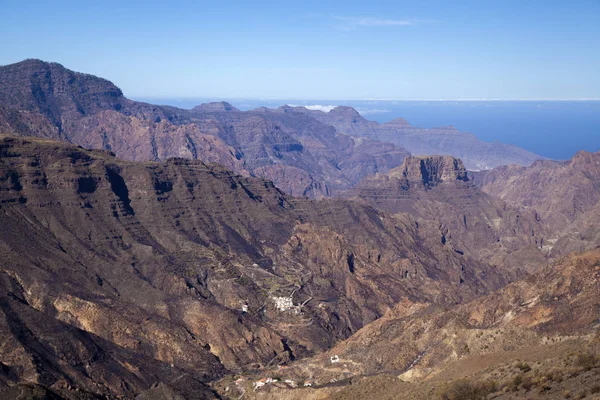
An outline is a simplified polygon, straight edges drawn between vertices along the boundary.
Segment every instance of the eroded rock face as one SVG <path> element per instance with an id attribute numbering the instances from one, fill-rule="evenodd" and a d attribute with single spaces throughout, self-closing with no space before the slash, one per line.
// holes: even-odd
<path id="1" fill-rule="evenodd" d="M 0 270 L 4 319 L 1 325 L 14 345 L 0 348 L 3 360 L 10 360 L 11 382 L 33 382 L 48 388 L 63 380 L 86 391 L 128 396 L 150 388 L 152 382 L 163 382 L 178 391 L 185 385 L 173 383 L 173 374 L 187 377 L 205 390 L 204 384 L 227 373 L 283 363 L 325 350 L 381 316 L 403 298 L 409 308 L 415 302 L 446 304 L 466 301 L 506 284 L 504 273 L 438 243 L 428 244 L 429 232 L 421 230 L 410 216 L 393 218 L 370 207 L 342 200 L 313 201 L 288 197 L 269 181 L 237 175 L 222 167 L 178 158 L 164 163 L 135 163 L 118 160 L 107 151 L 90 151 L 56 141 L 2 136 L 0 143 L 0 220 L 4 228 L 0 232 Z M 113 357 L 99 363 L 94 352 L 77 352 L 62 356 L 75 342 L 74 336 L 82 335 L 84 346 L 94 346 Z M 67 332 L 54 353 L 39 361 L 38 352 L 63 329 Z M 104 378 L 80 378 L 90 368 Z M 28 331 L 36 332 L 28 343 L 24 341 Z M 122 367 L 136 375 L 136 379 L 122 372 Z M 66 364 L 55 363 L 55 358 L 65 359 Z"/>
<path id="2" fill-rule="evenodd" d="M 445 182 L 463 181 L 465 182 L 469 180 L 466 170 L 461 160 L 448 156 L 411 156 L 406 158 L 400 167 L 393 169 L 388 172 L 388 176 L 395 178 L 405 178 L 410 182 L 418 182 L 430 187 Z"/>
<path id="3" fill-rule="evenodd" d="M 225 102 L 206 103 L 189 110 L 158 106 L 128 100 L 114 84 L 100 78 L 71 71 L 55 63 L 48 63 L 37 60 L 27 60 L 16 64 L 0 67 L 0 128 L 6 133 L 57 139 L 89 148 L 110 150 L 121 158 L 134 161 L 157 161 L 175 157 L 220 163 L 239 174 L 259 176 L 271 180 L 288 193 L 296 196 L 325 197 L 352 186 L 369 174 L 386 171 L 401 164 L 408 152 L 399 146 L 370 139 L 357 140 L 339 133 L 335 129 L 291 108 L 286 109 L 242 112 Z"/>
<path id="4" fill-rule="evenodd" d="M 600 238 L 597 227 L 600 222 L 600 154 L 580 151 L 570 160 L 565 162 L 549 161 L 539 161 L 529 167 L 507 166 L 476 174 L 475 182 L 482 190 L 511 204 L 536 210 L 553 234 L 544 244 L 544 248 L 553 256 L 561 256 L 573 251 L 582 251 L 596 247 Z"/>
<path id="5" fill-rule="evenodd" d="M 418 224 L 422 229 L 431 233 L 431 242 L 437 241 L 461 254 L 466 254 L 511 272 L 513 280 L 527 272 L 532 272 L 546 263 L 545 254 L 542 248 L 550 233 L 538 214 L 533 210 L 521 209 L 484 193 L 474 185 L 461 161 L 452 157 L 444 156 L 412 156 L 406 158 L 402 166 L 391 170 L 384 174 L 378 174 L 367 178 L 351 190 L 345 193 L 346 197 L 361 200 L 375 207 L 395 215 L 409 213 L 418 218 Z"/>

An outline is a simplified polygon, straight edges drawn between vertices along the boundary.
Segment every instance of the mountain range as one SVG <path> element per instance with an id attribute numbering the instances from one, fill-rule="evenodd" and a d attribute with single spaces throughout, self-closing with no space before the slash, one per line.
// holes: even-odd
<path id="1" fill-rule="evenodd" d="M 398 118 L 382 124 L 365 119 L 359 112 L 351 107 L 339 106 L 327 112 L 319 110 L 309 110 L 303 107 L 296 107 L 295 110 L 306 113 L 318 120 L 334 127 L 340 132 L 356 136 L 365 137 L 396 144 L 402 146 L 415 155 L 450 155 L 462 160 L 467 168 L 474 171 L 491 169 L 497 166 L 510 164 L 529 165 L 535 161 L 544 158 L 538 155 L 512 145 L 505 144 L 498 142 L 485 142 L 480 140 L 473 134 L 459 131 L 452 126 L 447 126 L 429 129 L 413 127 L 404 118 Z"/>
<path id="2" fill-rule="evenodd" d="M 568 161 L 544 160 L 513 146 L 486 143 L 451 128 L 420 130 L 399 119 L 383 125 L 365 120 L 354 109 L 339 107 L 327 113 L 289 106 L 241 111 L 227 103 L 208 103 L 186 110 L 131 101 L 109 81 L 34 59 L 0 68 L 0 286 L 0 397 L 54 399 L 194 399 L 198 398 L 315 399 L 404 398 L 408 399 L 533 398 L 593 398 L 600 393 L 600 319 L 600 250 L 600 153 L 581 152 Z"/>
<path id="3" fill-rule="evenodd" d="M 451 128 L 427 129 L 414 128 L 402 120 L 395 120 L 383 125 L 365 119 L 351 107 L 338 107 L 327 113 L 296 107 L 264 108 L 243 112 L 225 102 L 204 104 L 187 110 L 132 101 L 124 97 L 122 91 L 109 81 L 89 75 L 70 71 L 59 64 L 27 59 L 20 63 L 0 67 L 0 125 L 16 134 L 64 140 L 88 148 L 111 150 L 120 158 L 135 161 L 156 161 L 179 157 L 219 163 L 240 174 L 257 176 L 271 180 L 288 194 L 315 197 L 327 197 L 353 186 L 366 176 L 399 166 L 406 155 L 439 154 L 460 157 L 469 169 L 484 169 L 503 164 L 528 165 L 541 157 L 513 146 L 479 141 L 474 135 L 460 132 Z"/>

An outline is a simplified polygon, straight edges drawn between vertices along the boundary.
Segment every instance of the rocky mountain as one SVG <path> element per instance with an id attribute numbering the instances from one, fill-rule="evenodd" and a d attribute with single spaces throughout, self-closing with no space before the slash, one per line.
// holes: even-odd
<path id="1" fill-rule="evenodd" d="M 431 239 L 442 243 L 460 254 L 467 254 L 505 271 L 512 270 L 517 278 L 525 272 L 533 272 L 548 262 L 541 249 L 550 234 L 535 210 L 514 206 L 487 194 L 475 186 L 461 160 L 448 156 L 408 156 L 400 167 L 392 169 L 386 173 L 370 176 L 344 194 L 348 198 L 361 201 L 393 215 L 408 214 L 416 218 L 420 226 L 428 226 L 430 231 L 438 233 Z"/>
<path id="2" fill-rule="evenodd" d="M 382 125 L 363 119 L 354 109 L 339 107 L 325 114 L 300 107 L 262 108 L 244 112 L 224 102 L 203 104 L 189 110 L 130 101 L 114 84 L 100 78 L 70 71 L 57 64 L 29 60 L 0 69 L 0 268 L 0 398 L 184 400 L 198 398 L 266 399 L 345 398 L 457 399 L 472 398 L 593 398 L 600 371 L 599 310 L 600 250 L 600 154 L 582 152 L 566 163 L 539 159 L 530 166 L 502 166 L 489 171 L 473 172 L 508 160 L 528 165 L 534 156 L 510 147 L 484 143 L 451 128 L 421 130 L 400 119 Z M 422 154 L 432 150 L 441 154 L 412 156 L 397 144 L 400 138 Z M 466 162 L 447 154 L 464 153 Z"/>
<path id="3" fill-rule="evenodd" d="M 565 255 L 572 251 L 583 251 L 594 247 L 599 243 L 600 235 L 597 228 L 600 222 L 600 154 L 581 151 L 570 160 L 564 162 L 552 161 L 539 161 L 528 167 L 510 165 L 475 174 L 475 182 L 482 190 L 511 204 L 535 210 L 542 218 L 553 234 L 544 244 L 546 251 L 556 256 Z"/>
<path id="4" fill-rule="evenodd" d="M 440 243 L 427 242 L 433 234 L 409 216 L 393 217 L 361 204 L 340 200 L 315 201 L 287 196 L 268 181 L 236 175 L 222 167 L 193 160 L 173 159 L 163 163 L 121 161 L 106 151 L 92 151 L 54 140 L 2 136 L 0 142 L 0 231 L 0 293 L 2 344 L 0 348 L 0 390 L 41 391 L 70 398 L 88 398 L 172 391 L 188 398 L 214 396 L 209 383 L 227 374 L 258 370 L 322 352 L 403 303 L 408 309 L 419 304 L 454 304 L 468 301 L 501 287 L 507 282 L 507 274 Z"/>
<path id="5" fill-rule="evenodd" d="M 273 383 L 251 398 L 272 399 L 278 398 L 367 399 L 372 397 L 395 399 L 485 399 L 490 398 L 513 399 L 531 399 L 598 398 L 600 390 L 597 384 L 600 373 L 600 344 L 598 312 L 600 305 L 600 250 L 564 258 L 529 278 L 509 285 L 497 292 L 469 303 L 448 308 L 420 304 L 408 309 L 401 305 L 324 354 L 297 363 L 291 368 L 277 373 L 281 381 L 310 382 L 312 386 L 293 389 L 288 385 Z M 242 384 L 225 380 L 222 384 L 238 391 Z M 262 376 L 270 376 L 265 370 Z"/>
<path id="6" fill-rule="evenodd" d="M 328 112 L 317 110 L 310 110 L 303 107 L 296 107 L 297 112 L 303 112 L 324 123 L 334 127 L 339 132 L 355 136 L 366 137 L 402 146 L 415 155 L 448 155 L 461 159 L 469 170 L 486 170 L 497 166 L 510 164 L 529 165 L 542 157 L 515 146 L 496 142 L 485 142 L 480 140 L 473 134 L 459 131 L 452 126 L 428 129 L 413 127 L 406 120 L 399 118 L 383 124 L 368 120 L 361 116 L 359 112 L 348 106 L 339 106 Z"/>
<path id="7" fill-rule="evenodd" d="M 227 102 L 221 101 L 222 102 L 217 102 L 205 103 L 197 106 L 192 109 L 193 111 L 208 112 L 239 112 L 241 111 Z"/>
<path id="8" fill-rule="evenodd" d="M 289 194 L 322 197 L 350 187 L 369 174 L 384 171 L 399 165 L 408 152 L 399 146 L 370 139 L 356 139 L 336 132 L 333 128 L 299 112 L 277 113 L 241 112 L 226 102 L 204 104 L 189 110 L 153 105 L 132 101 L 124 97 L 120 89 L 110 82 L 100 78 L 71 71 L 56 63 L 48 63 L 37 60 L 27 60 L 19 63 L 0 67 L 0 129 L 8 133 L 62 140 L 88 148 L 110 150 L 123 159 L 134 161 L 155 161 L 178 157 L 218 163 L 240 174 L 258 176 L 271 180 Z"/>

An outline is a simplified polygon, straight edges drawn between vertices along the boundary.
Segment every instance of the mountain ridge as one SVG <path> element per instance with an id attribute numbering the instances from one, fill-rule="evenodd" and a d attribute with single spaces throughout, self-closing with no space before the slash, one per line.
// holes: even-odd
<path id="1" fill-rule="evenodd" d="M 352 135 L 368 137 L 397 144 L 404 147 L 414 155 L 429 155 L 433 154 L 453 156 L 462 159 L 469 170 L 481 170 L 490 169 L 497 166 L 515 163 L 521 165 L 528 165 L 543 157 L 512 145 L 498 142 L 485 142 L 478 139 L 474 134 L 459 131 L 451 125 L 443 127 L 426 129 L 411 126 L 404 118 L 398 118 L 382 124 L 365 119 L 356 109 L 345 106 L 339 106 L 328 112 L 317 110 L 312 110 L 299 106 L 297 110 L 308 114 L 322 122 L 335 127 L 339 131 Z"/>
<path id="2" fill-rule="evenodd" d="M 210 103 L 187 110 L 132 101 L 124 97 L 122 91 L 109 81 L 89 75 L 73 72 L 56 63 L 29 60 L 24 62 L 0 67 L 0 125 L 9 133 L 45 137 L 62 140 L 90 148 L 111 150 L 124 159 L 143 161 L 180 157 L 220 163 L 241 174 L 261 176 L 273 181 L 289 194 L 315 197 L 329 196 L 336 191 L 348 188 L 370 173 L 387 170 L 400 164 L 407 151 L 399 146 L 372 140 L 357 142 L 349 136 L 337 134 L 334 129 L 300 113 L 290 113 L 283 117 L 271 114 L 238 111 L 228 103 Z"/>

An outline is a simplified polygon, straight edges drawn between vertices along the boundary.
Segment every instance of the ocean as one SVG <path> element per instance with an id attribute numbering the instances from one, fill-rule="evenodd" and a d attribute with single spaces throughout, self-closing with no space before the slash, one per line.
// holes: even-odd
<path id="1" fill-rule="evenodd" d="M 553 101 L 456 101 L 380 100 L 304 100 L 258 99 L 163 99 L 138 99 L 149 103 L 170 105 L 185 108 L 190 108 L 203 102 L 225 100 L 241 110 L 249 110 L 260 106 L 277 107 L 284 104 L 309 106 L 326 110 L 338 105 L 345 105 L 354 107 L 366 118 L 382 123 L 398 117 L 406 118 L 413 126 L 427 128 L 451 125 L 462 131 L 471 132 L 484 141 L 498 141 L 515 145 L 549 158 L 561 160 L 571 158 L 579 149 L 594 152 L 600 151 L 600 100 Z"/>

